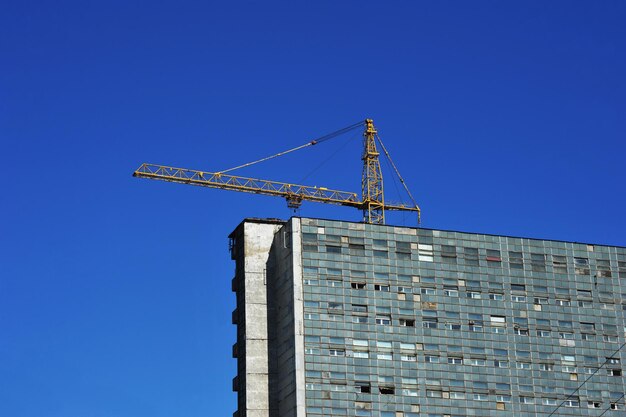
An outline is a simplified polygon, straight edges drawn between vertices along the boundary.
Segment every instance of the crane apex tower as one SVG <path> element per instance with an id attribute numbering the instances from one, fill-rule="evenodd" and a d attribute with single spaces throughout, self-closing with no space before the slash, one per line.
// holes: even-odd
<path id="1" fill-rule="evenodd" d="M 592 244 L 294 217 L 287 221 L 271 219 L 245 219 L 230 235 L 230 251 L 236 266 L 232 286 L 237 302 L 231 318 L 238 329 L 232 355 L 237 359 L 237 375 L 232 382 L 239 401 L 234 417 L 306 417 L 339 416 L 379 417 L 544 416 L 623 416 L 625 384 L 623 372 L 626 319 L 626 248 Z"/>

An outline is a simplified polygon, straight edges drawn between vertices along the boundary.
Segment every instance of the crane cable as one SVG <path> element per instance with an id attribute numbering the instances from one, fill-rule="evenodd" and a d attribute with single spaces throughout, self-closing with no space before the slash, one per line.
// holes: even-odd
<path id="1" fill-rule="evenodd" d="M 379 136 L 377 134 L 375 139 L 377 139 L 390 163 L 394 170 L 400 181 L 414 205 L 414 206 L 418 211 L 418 224 L 421 219 L 421 212 L 419 207 L 413 197 L 404 180 L 392 159 L 390 155 Z"/>
<path id="2" fill-rule="evenodd" d="M 354 140 L 354 136 L 349 136 L 343 144 L 336 149 L 333 153 L 319 164 L 311 171 L 302 178 L 299 182 L 302 183 L 306 181 L 309 177 L 315 173 L 323 166 L 327 163 L 349 144 L 351 142 Z"/>
<path id="3" fill-rule="evenodd" d="M 397 198 L 401 198 L 401 194 L 400 190 L 398 186 L 398 183 L 395 177 L 395 176 L 390 177 L 392 178 L 393 183 L 396 193 Z M 390 164 L 389 159 L 384 159 L 386 165 L 385 166 L 386 169 L 390 170 L 392 169 Z M 403 211 L 402 216 L 403 225 L 406 225 L 405 218 L 405 214 Z M 385 201 L 387 202 L 389 201 L 388 196 L 388 192 L 385 196 Z M 386 190 L 389 190 L 388 186 L 387 188 L 386 186 Z"/>
<path id="4" fill-rule="evenodd" d="M 295 151 L 311 146 L 315 145 L 333 138 L 357 128 L 364 125 L 364 120 L 323 136 L 319 138 L 310 141 L 305 144 L 299 146 L 258 160 L 247 163 L 231 168 L 217 172 L 216 174 L 221 174 L 249 166 L 272 159 Z"/>

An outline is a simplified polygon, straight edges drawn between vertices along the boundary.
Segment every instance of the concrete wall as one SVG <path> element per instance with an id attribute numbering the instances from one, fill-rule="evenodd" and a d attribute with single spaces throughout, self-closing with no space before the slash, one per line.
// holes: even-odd
<path id="1" fill-rule="evenodd" d="M 296 417 L 305 415 L 304 361 L 302 277 L 300 219 L 292 219 L 275 237 L 268 262 L 268 303 L 270 360 L 269 364 L 270 376 L 270 417 Z"/>
<path id="2" fill-rule="evenodd" d="M 269 397 L 268 335 L 267 286 L 266 264 L 275 234 L 283 225 L 275 222 L 267 223 L 245 221 L 230 235 L 234 242 L 232 250 L 236 265 L 235 287 L 237 298 L 237 308 L 233 315 L 233 321 L 238 325 L 237 344 L 238 375 L 233 386 L 238 392 L 238 417 L 268 417 L 270 408 Z"/>

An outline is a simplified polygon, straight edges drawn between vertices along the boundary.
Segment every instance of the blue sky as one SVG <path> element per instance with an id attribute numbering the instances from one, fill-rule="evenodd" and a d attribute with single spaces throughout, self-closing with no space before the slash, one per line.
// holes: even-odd
<path id="1" fill-rule="evenodd" d="M 229 286 L 235 268 L 228 255 L 227 236 L 244 217 L 290 217 L 290 213 L 281 199 L 134 179 L 130 174 L 142 161 L 216 171 L 292 147 L 370 116 L 423 210 L 423 227 L 622 245 L 626 245 L 624 134 L 626 130 L 626 3 L 620 1 L 438 2 L 206 2 L 113 2 L 5 2 L 0 17 L 0 161 L 5 172 L 0 181 L 0 415 L 20 417 L 51 416 L 136 417 L 230 415 L 237 405 L 230 384 L 236 370 L 230 351 L 236 335 L 229 318 L 235 302 Z M 360 141 L 357 133 L 239 172 L 244 175 L 360 191 Z M 359 220 L 357 210 L 308 203 L 300 210 L 303 216 Z M 414 225 L 415 217 L 398 215 L 388 219 L 393 224 Z M 391 175 L 387 175 L 387 197 L 397 199 Z"/>

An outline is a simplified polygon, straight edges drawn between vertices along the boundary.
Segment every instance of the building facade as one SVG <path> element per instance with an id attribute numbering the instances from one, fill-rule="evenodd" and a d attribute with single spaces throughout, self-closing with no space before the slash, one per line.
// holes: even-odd
<path id="1" fill-rule="evenodd" d="M 232 382 L 239 399 L 236 417 L 306 417 L 339 416 L 386 417 L 551 416 L 624 416 L 625 381 L 622 369 L 625 360 L 626 248 L 566 242 L 294 217 L 288 221 L 248 219 L 240 224 L 231 235 L 231 254 L 237 265 L 233 285 L 238 301 L 232 318 L 237 327 L 237 342 L 232 349 L 238 364 L 238 375 Z"/>

